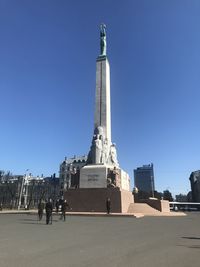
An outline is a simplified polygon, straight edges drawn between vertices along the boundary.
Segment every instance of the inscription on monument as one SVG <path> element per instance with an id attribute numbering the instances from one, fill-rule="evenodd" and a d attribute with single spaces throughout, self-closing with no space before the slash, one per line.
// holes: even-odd
<path id="1" fill-rule="evenodd" d="M 87 165 L 82 168 L 81 167 L 80 173 L 81 171 L 80 188 L 106 188 L 107 186 L 107 168 L 106 166 L 102 164 L 103 165 Z"/>
<path id="2" fill-rule="evenodd" d="M 92 175 L 88 175 L 88 181 L 98 181 L 99 177 L 99 175 L 91 174 Z"/>

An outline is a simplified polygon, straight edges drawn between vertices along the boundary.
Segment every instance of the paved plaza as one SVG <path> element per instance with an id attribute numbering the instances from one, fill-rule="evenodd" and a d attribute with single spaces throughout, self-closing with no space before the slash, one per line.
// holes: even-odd
<path id="1" fill-rule="evenodd" d="M 75 266 L 79 267 L 86 266 L 96 267 L 100 266 L 107 267 L 113 266 L 150 267 L 182 267 L 199 266 L 200 238 L 200 213 L 188 213 L 188 216 L 174 217 L 145 217 L 139 218 L 117 217 L 67 216 L 66 222 L 60 221 L 58 216 L 54 216 L 52 225 L 45 225 L 45 219 L 40 224 L 37 220 L 36 215 L 18 214 L 0 214 L 0 267 L 62 267 Z"/>

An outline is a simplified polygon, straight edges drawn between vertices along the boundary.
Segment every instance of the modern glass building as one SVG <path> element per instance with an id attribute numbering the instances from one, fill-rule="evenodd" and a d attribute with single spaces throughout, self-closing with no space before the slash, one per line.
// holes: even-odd
<path id="1" fill-rule="evenodd" d="M 190 178 L 191 187 L 192 197 L 192 201 L 195 202 L 200 202 L 200 170 L 196 170 L 198 171 L 193 171 L 191 174 L 189 180 Z"/>
<path id="2" fill-rule="evenodd" d="M 153 197 L 153 192 L 155 191 L 154 180 L 154 175 L 153 164 L 148 164 L 150 165 L 143 165 L 142 167 L 138 167 L 138 168 L 134 170 L 134 184 L 136 188 L 140 191 L 146 192 L 152 194 Z"/>

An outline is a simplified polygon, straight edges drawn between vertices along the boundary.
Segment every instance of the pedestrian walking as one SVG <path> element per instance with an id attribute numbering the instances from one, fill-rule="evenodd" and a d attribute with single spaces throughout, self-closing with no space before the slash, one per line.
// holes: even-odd
<path id="1" fill-rule="evenodd" d="M 52 225 L 52 216 L 53 206 L 52 201 L 50 198 L 49 200 L 46 204 L 45 208 L 46 212 L 46 224 L 49 224 L 50 221 Z"/>
<path id="2" fill-rule="evenodd" d="M 107 214 L 110 214 L 111 205 L 111 201 L 110 198 L 107 198 L 106 201 L 106 206 Z"/>
<path id="3" fill-rule="evenodd" d="M 43 204 L 42 200 L 40 200 L 38 206 L 38 220 L 41 221 L 43 217 L 44 206 L 44 202 Z"/>
<path id="4" fill-rule="evenodd" d="M 59 200 L 58 198 L 55 205 L 56 207 L 56 213 L 60 212 L 59 211 L 59 207 L 60 203 L 59 205 Z"/>
<path id="5" fill-rule="evenodd" d="M 66 198 L 62 203 L 61 210 L 61 220 L 62 218 L 65 222 L 66 218 L 66 212 L 67 208 L 70 208 L 68 203 L 67 202 Z"/>

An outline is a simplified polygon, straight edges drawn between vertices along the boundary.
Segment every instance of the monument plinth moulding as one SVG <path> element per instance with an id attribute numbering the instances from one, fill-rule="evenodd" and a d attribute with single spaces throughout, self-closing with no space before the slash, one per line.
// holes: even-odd
<path id="1" fill-rule="evenodd" d="M 94 129 L 91 145 L 88 155 L 86 165 L 80 169 L 80 175 L 79 188 L 75 190 L 70 189 L 65 192 L 65 196 L 68 200 L 74 211 L 105 211 L 105 202 L 107 197 L 111 198 L 113 212 L 127 212 L 129 204 L 133 202 L 133 196 L 130 190 L 130 179 L 128 174 L 120 168 L 117 158 L 117 152 L 116 145 L 112 143 L 111 134 L 111 127 L 110 82 L 110 68 L 106 50 L 107 46 L 106 41 L 106 26 L 101 23 L 100 30 L 100 54 L 97 58 L 96 63 L 96 85 L 95 106 Z"/>

